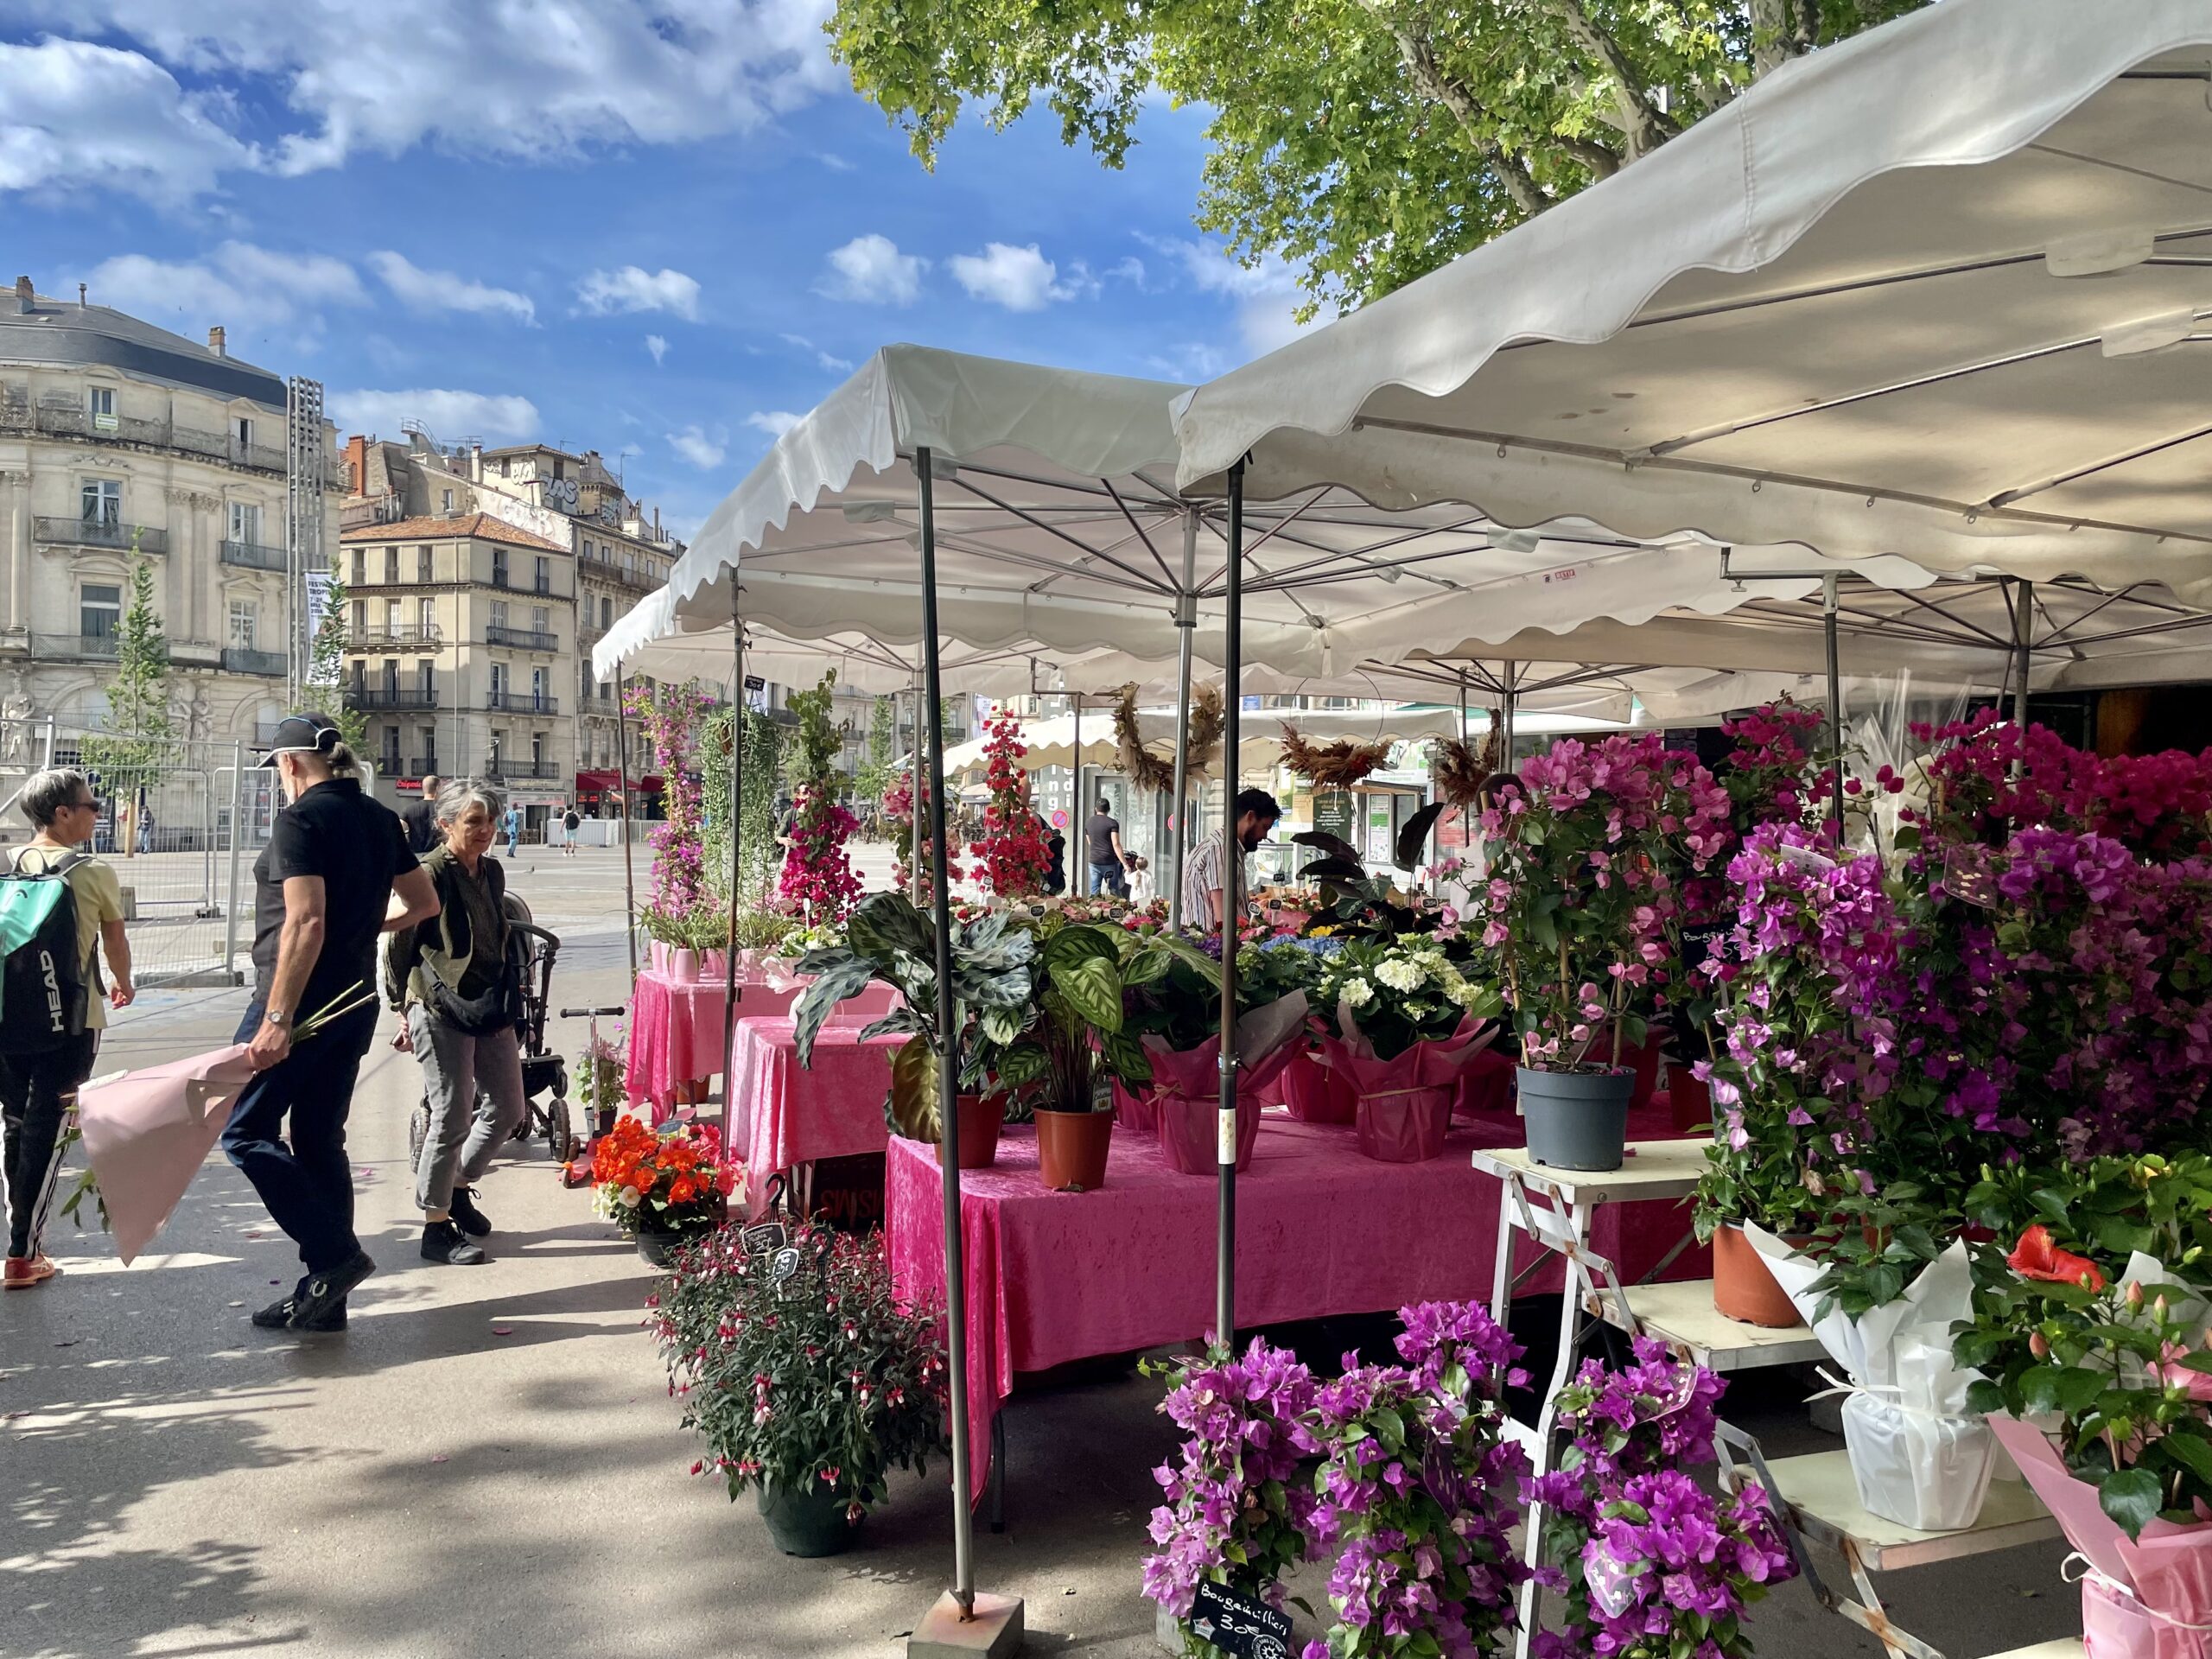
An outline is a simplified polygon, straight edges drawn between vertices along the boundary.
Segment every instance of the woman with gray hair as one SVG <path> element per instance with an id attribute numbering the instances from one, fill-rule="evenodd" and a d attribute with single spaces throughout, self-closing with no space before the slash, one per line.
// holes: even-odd
<path id="1" fill-rule="evenodd" d="M 11 860 L 12 880 L 59 879 L 68 889 L 74 936 L 74 962 L 44 976 L 50 995 L 44 1003 L 31 1002 L 0 1023 L 0 1151 L 3 1151 L 8 1245 L 0 1283 L 10 1289 L 40 1284 L 57 1270 L 39 1248 L 60 1165 L 60 1146 L 80 1085 L 91 1074 L 105 1015 L 94 952 L 104 944 L 112 983 L 105 992 L 105 1001 L 120 1009 L 136 998 L 120 885 L 111 867 L 80 849 L 98 826 L 99 803 L 85 775 L 73 770 L 48 769 L 31 777 L 17 799 L 36 834 Z M 22 947 L 37 950 L 42 932 Z"/>
<path id="2" fill-rule="evenodd" d="M 501 861 L 487 856 L 505 806 L 502 790 L 480 777 L 447 780 L 437 795 L 434 815 L 442 839 L 422 861 L 442 903 L 438 916 L 394 935 L 385 961 L 385 995 L 405 1020 L 395 1046 L 415 1052 L 423 1068 L 429 1119 L 416 1169 L 416 1197 L 426 1218 L 420 1254 L 441 1264 L 474 1265 L 487 1258 L 473 1239 L 488 1236 L 491 1225 L 474 1200 L 474 1187 L 526 1113 L 518 1033 L 520 982 L 511 964 Z"/>

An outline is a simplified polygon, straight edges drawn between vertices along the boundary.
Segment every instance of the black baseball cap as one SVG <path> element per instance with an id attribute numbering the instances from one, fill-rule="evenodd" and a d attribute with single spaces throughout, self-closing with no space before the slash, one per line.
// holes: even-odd
<path id="1" fill-rule="evenodd" d="M 343 740 L 339 726 L 326 715 L 311 713 L 288 715 L 276 724 L 273 744 L 257 765 L 264 769 L 275 769 L 278 757 L 289 753 L 331 753 Z"/>

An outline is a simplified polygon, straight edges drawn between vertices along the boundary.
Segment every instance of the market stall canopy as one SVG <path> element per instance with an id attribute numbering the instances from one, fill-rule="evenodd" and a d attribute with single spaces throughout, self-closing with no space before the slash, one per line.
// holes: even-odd
<path id="1" fill-rule="evenodd" d="M 1241 772 L 1263 771 L 1279 763 L 1285 724 L 1316 743 L 1406 741 L 1452 735 L 1459 726 L 1457 709 L 1427 706 L 1336 709 L 1247 709 L 1243 711 L 1239 753 Z M 1020 764 L 1028 769 L 1070 766 L 1074 751 L 1074 717 L 1057 716 L 1023 723 L 1022 740 L 1027 752 Z M 1113 769 L 1119 761 L 1111 713 L 1103 708 L 1083 714 L 1083 765 Z M 1173 713 L 1146 709 L 1138 714 L 1138 733 L 1147 751 L 1164 760 L 1173 760 L 1177 726 Z M 947 749 L 944 766 L 948 775 L 986 765 L 983 738 Z M 1218 775 L 1218 766 L 1197 775 Z"/>
<path id="2" fill-rule="evenodd" d="M 1179 410 L 1181 486 L 1217 492 L 1228 467 L 1247 454 L 1246 494 L 1276 500 L 1337 485 L 1390 509 L 1465 504 L 1502 524 L 1540 524 L 1573 512 L 1643 543 L 1692 530 L 1721 543 L 1799 543 L 1835 557 L 1899 553 L 1940 572 L 1993 571 L 2044 582 L 2077 574 L 2109 590 L 2154 580 L 2186 599 L 2212 595 L 2212 420 L 2204 391 L 2212 291 L 2212 7 L 2201 0 L 1949 0 L 1787 65 L 1658 151 L 1426 278 L 1198 390 Z"/>

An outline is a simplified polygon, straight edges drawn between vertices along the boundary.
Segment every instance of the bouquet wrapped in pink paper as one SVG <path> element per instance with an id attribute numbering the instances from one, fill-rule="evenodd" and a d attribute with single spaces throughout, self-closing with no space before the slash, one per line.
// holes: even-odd
<path id="1" fill-rule="evenodd" d="M 1212 1175 L 1218 1170 L 1219 1039 L 1217 1034 L 1187 1050 L 1170 1051 L 1158 1036 L 1149 1034 L 1143 1039 L 1154 1078 L 1146 1095 L 1155 1114 L 1160 1149 L 1171 1166 L 1185 1174 Z M 1275 1078 L 1296 1052 L 1308 1011 L 1304 994 L 1295 993 L 1242 1015 L 1235 1033 L 1239 1062 L 1235 1159 L 1240 1173 L 1250 1163 L 1262 1108 L 1259 1092 Z"/>
<path id="2" fill-rule="evenodd" d="M 79 1091 L 78 1126 L 120 1258 L 127 1264 L 140 1254 L 162 1228 L 219 1137 L 236 1100 L 254 1075 L 245 1046 L 236 1045 L 200 1056 L 141 1069 Z"/>
<path id="3" fill-rule="evenodd" d="M 1344 1079 L 1354 1102 L 1358 1147 L 1363 1155 L 1385 1162 L 1423 1161 L 1441 1155 L 1462 1074 L 1494 1041 L 1497 1027 L 1465 1018 L 1452 1037 L 1414 1041 L 1391 1058 L 1379 1058 L 1365 1035 L 1323 1037 L 1322 1055 L 1328 1071 Z"/>
<path id="4" fill-rule="evenodd" d="M 1149 1135 L 1157 1134 L 1158 1116 L 1154 1090 L 1147 1089 L 1132 1091 L 1117 1079 L 1113 1081 L 1111 1090 L 1115 1117 L 1118 1126 L 1137 1133 Z"/>
<path id="5" fill-rule="evenodd" d="M 1276 1082 L 1282 1101 L 1292 1116 L 1303 1122 L 1316 1123 L 1350 1124 L 1356 1121 L 1357 1097 L 1346 1074 L 1328 1066 L 1313 1052 L 1302 1049 L 1294 1053 Z"/>

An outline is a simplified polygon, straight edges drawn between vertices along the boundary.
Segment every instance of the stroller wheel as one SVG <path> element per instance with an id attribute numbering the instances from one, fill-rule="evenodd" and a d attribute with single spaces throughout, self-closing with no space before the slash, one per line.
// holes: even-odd
<path id="1" fill-rule="evenodd" d="M 410 1116 L 409 1132 L 410 1168 L 419 1172 L 420 1158 L 428 1131 L 429 1115 L 427 1101 L 418 1101 Z"/>
<path id="2" fill-rule="evenodd" d="M 549 1146 L 556 1162 L 565 1164 L 574 1158 L 581 1150 L 573 1132 L 569 1105 L 565 1097 L 557 1096 L 551 1102 L 549 1112 Z"/>

